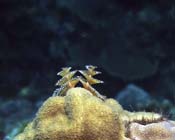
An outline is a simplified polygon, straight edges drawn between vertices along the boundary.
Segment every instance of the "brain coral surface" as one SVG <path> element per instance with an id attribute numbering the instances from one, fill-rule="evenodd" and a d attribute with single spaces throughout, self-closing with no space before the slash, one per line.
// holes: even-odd
<path id="1" fill-rule="evenodd" d="M 73 88 L 68 91 L 66 96 L 62 97 L 58 96 L 54 97 L 51 97 L 47 100 L 44 103 L 37 113 L 36 117 L 25 129 L 23 133 L 17 136 L 15 140 L 124 140 L 124 130 L 122 122 L 119 114 L 122 109 L 120 105 L 115 101 L 111 99 L 105 101 L 105 102 L 94 96 L 92 96 L 90 92 L 82 88 Z M 118 111 L 114 110 L 114 108 L 118 108 Z"/>

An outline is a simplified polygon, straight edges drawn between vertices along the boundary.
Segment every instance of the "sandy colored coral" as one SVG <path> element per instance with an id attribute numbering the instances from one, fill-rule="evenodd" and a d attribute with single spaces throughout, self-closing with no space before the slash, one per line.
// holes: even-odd
<path id="1" fill-rule="evenodd" d="M 169 121 L 164 121 L 157 123 L 153 123 L 145 125 L 142 125 L 137 123 L 133 123 L 131 124 L 129 130 L 130 128 L 129 132 L 130 130 L 130 136 L 132 140 L 175 140 L 175 122 Z"/>
<path id="2" fill-rule="evenodd" d="M 23 133 L 19 134 L 14 140 L 128 140 L 127 136 L 128 132 L 128 127 L 130 123 L 135 122 L 153 122 L 161 119 L 161 115 L 158 114 L 141 112 L 134 113 L 123 110 L 119 103 L 112 99 L 101 100 L 101 99 L 97 97 L 92 95 L 93 94 L 84 88 L 76 87 L 77 88 L 72 88 L 67 91 L 66 96 L 57 96 L 51 97 L 45 101 L 39 110 L 36 116 L 32 122 L 28 124 Z"/>
<path id="3" fill-rule="evenodd" d="M 43 105 L 38 112 L 35 119 L 29 124 L 22 134 L 16 137 L 16 140 L 124 140 L 124 128 L 118 111 L 114 111 L 114 107 L 118 107 L 121 111 L 121 107 L 116 102 L 108 100 L 105 102 L 94 96 L 92 96 L 90 92 L 82 88 L 71 88 L 65 97 L 56 96 L 54 97 L 50 97 Z"/>

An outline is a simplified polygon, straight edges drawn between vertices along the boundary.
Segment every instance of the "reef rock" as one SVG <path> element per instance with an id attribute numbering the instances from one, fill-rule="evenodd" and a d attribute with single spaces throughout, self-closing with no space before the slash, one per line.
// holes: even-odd
<path id="1" fill-rule="evenodd" d="M 118 94 L 115 98 L 122 106 L 125 109 L 131 110 L 131 107 L 135 109 L 141 110 L 142 108 L 142 110 L 146 108 L 151 102 L 151 97 L 148 92 L 137 86 L 133 84 L 129 84 L 128 86 L 118 93 Z"/>

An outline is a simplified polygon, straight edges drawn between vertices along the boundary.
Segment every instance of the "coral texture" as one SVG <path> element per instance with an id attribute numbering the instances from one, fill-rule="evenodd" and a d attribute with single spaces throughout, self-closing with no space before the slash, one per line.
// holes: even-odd
<path id="1" fill-rule="evenodd" d="M 55 96 L 57 97 L 50 97 L 43 105 L 40 109 L 32 123 L 29 124 L 23 133 L 19 135 L 16 139 L 19 140 L 64 140 L 87 140 L 85 139 L 94 140 L 114 140 L 118 139 L 122 140 L 124 136 L 124 129 L 121 123 L 121 119 L 118 113 L 120 112 L 115 112 L 112 107 L 111 108 L 107 101 L 105 104 L 103 101 L 96 97 L 92 96 L 90 92 L 82 88 L 74 88 L 68 91 L 67 96 L 63 97 Z M 121 109 L 121 107 L 115 103 L 118 108 Z"/>
<path id="2" fill-rule="evenodd" d="M 141 112 L 133 113 L 123 110 L 121 106 L 115 100 L 111 99 L 102 100 L 98 97 L 91 95 L 93 94 L 84 88 L 76 87 L 77 88 L 72 88 L 68 90 L 66 96 L 57 96 L 51 97 L 47 100 L 44 103 L 39 110 L 36 116 L 32 122 L 28 124 L 23 133 L 19 134 L 15 139 L 16 140 L 73 140 L 126 140 L 126 131 L 129 129 L 126 127 L 130 122 L 149 121 L 155 121 L 161 119 L 161 116 L 157 114 Z"/>
<path id="3" fill-rule="evenodd" d="M 175 140 L 175 122 L 169 121 L 161 121 L 163 122 L 149 124 L 145 125 L 143 125 L 136 123 L 132 123 L 130 126 L 130 134 L 131 140 Z"/>

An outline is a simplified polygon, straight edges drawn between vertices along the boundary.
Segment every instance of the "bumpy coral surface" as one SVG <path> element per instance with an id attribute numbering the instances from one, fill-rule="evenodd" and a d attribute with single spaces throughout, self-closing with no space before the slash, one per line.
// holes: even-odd
<path id="1" fill-rule="evenodd" d="M 120 111 L 121 109 L 120 105 L 113 101 L 113 103 L 108 100 L 105 102 L 94 96 L 92 96 L 90 92 L 82 88 L 71 88 L 65 97 L 58 97 L 60 96 L 51 97 L 46 101 L 40 109 L 36 117 L 27 127 L 23 133 L 16 137 L 16 140 L 123 140 L 124 136 L 124 130 L 119 113 L 121 113 L 114 110 L 115 105 Z"/>
<path id="2" fill-rule="evenodd" d="M 130 136 L 132 140 L 175 140 L 175 122 L 169 121 L 161 121 L 163 122 L 149 124 L 145 125 L 143 125 L 136 123 L 132 123 L 130 126 Z"/>
<path id="3" fill-rule="evenodd" d="M 93 96 L 91 92 L 83 88 L 78 87 L 72 88 L 67 91 L 66 96 L 57 96 L 51 97 L 47 100 L 44 103 L 39 110 L 36 116 L 32 122 L 28 124 L 23 133 L 19 134 L 14 140 L 129 140 L 130 135 L 128 134 L 129 128 L 128 126 L 134 122 L 155 122 L 163 118 L 157 114 L 141 112 L 133 113 L 123 110 L 121 106 L 115 100 L 111 99 L 102 100 L 95 96 Z M 159 132 L 154 131 L 158 134 Z"/>

